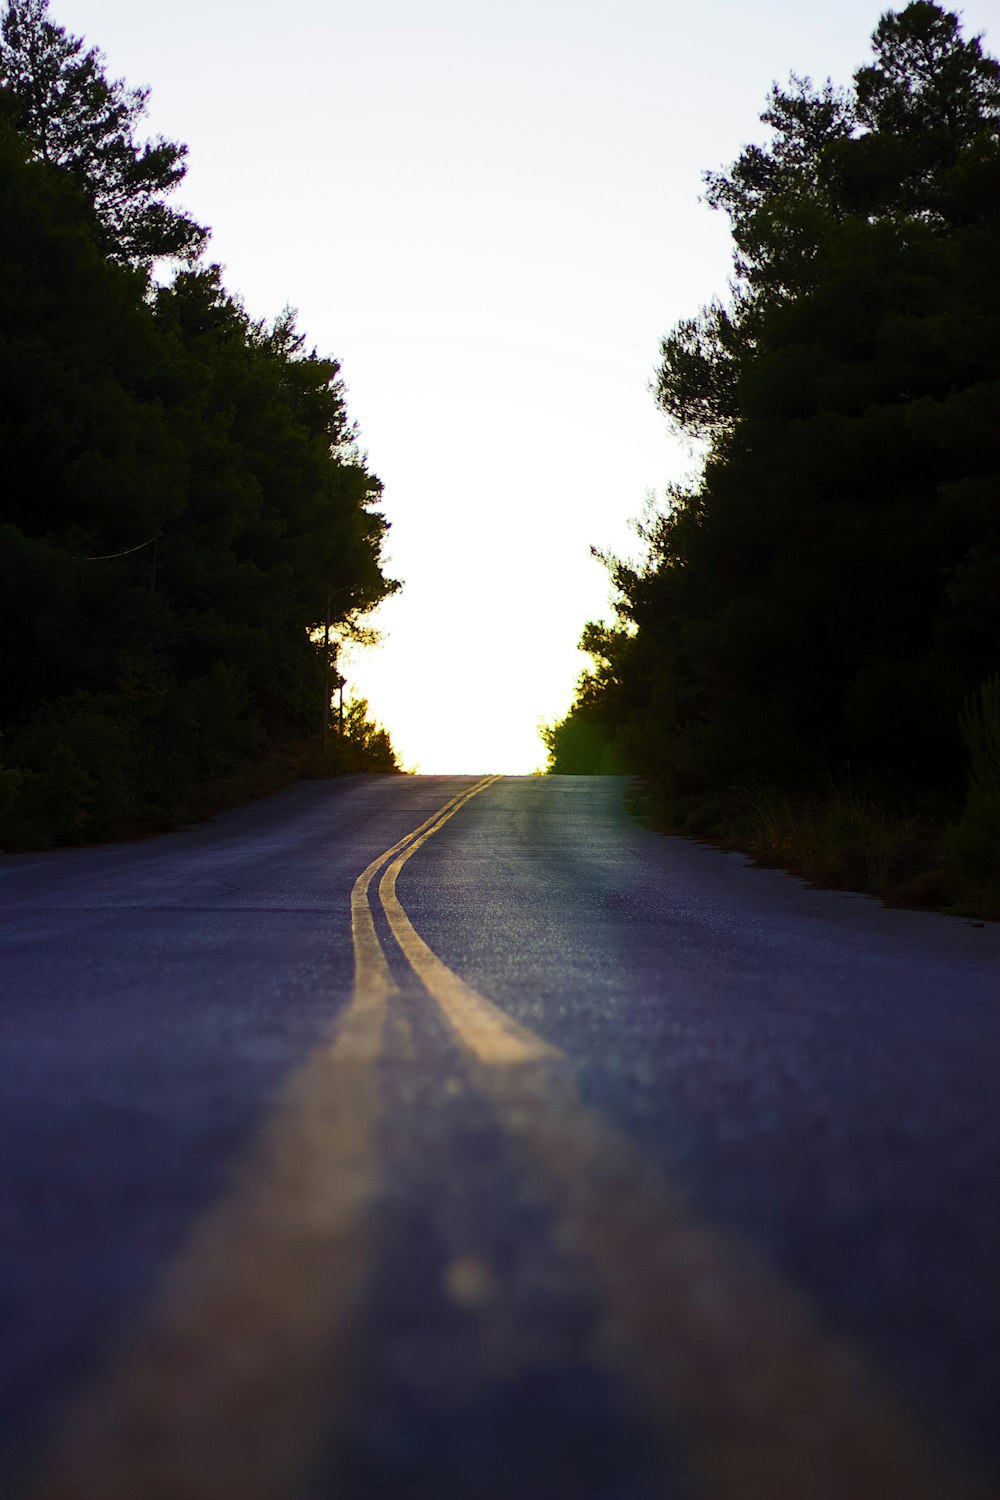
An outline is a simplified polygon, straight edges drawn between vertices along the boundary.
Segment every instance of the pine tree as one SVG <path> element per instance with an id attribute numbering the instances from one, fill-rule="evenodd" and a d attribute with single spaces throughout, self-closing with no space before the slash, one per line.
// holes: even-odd
<path id="1" fill-rule="evenodd" d="M 28 138 L 38 159 L 69 172 L 92 204 L 104 249 L 112 259 L 148 271 L 155 260 L 169 258 L 189 263 L 198 258 L 209 232 L 181 210 L 169 206 L 164 200 L 185 176 L 186 146 L 159 137 L 141 142 L 135 133 L 146 110 L 149 90 L 129 88 L 124 81 L 107 79 L 103 54 L 54 23 L 48 16 L 48 0 L 9 0 L 0 25 L 0 85 L 14 100 L 14 123 Z"/>
<path id="2" fill-rule="evenodd" d="M 1000 63 L 962 35 L 958 16 L 925 0 L 916 0 L 877 24 L 871 64 L 857 69 L 851 91 L 796 78 L 771 92 L 763 117 L 772 138 L 745 148 L 728 171 L 709 174 L 707 200 L 730 218 L 734 244 L 733 296 L 678 324 L 662 341 L 655 399 L 674 426 L 705 443 L 702 474 L 642 533 L 648 555 L 636 569 L 615 562 L 612 573 L 623 631 L 611 674 L 592 637 L 584 643 L 597 662 L 551 746 L 557 766 L 606 741 L 630 769 L 663 771 L 676 787 L 697 792 L 754 778 L 808 787 L 845 761 L 903 787 L 956 793 L 965 775 L 959 721 L 962 700 L 995 672 L 1000 611 L 1000 516 L 997 509 L 996 413 L 1000 399 L 1000 212 Z"/>

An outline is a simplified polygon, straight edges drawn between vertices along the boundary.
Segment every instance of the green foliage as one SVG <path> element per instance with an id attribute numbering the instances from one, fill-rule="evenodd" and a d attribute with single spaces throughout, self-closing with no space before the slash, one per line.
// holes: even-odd
<path id="1" fill-rule="evenodd" d="M 700 439 L 714 439 L 731 428 L 738 414 L 738 379 L 741 336 L 735 320 L 728 310 L 716 302 L 695 318 L 682 320 L 661 342 L 660 351 L 662 358 L 655 392 L 657 403 L 679 431 Z"/>
<path id="2" fill-rule="evenodd" d="M 974 874 L 957 858 L 945 806 L 933 798 L 914 806 L 895 789 L 846 776 L 811 789 L 790 790 L 762 784 L 726 789 L 709 800 L 697 794 L 663 799 L 661 786 L 647 799 L 642 815 L 660 830 L 704 837 L 716 844 L 742 851 L 759 864 L 783 868 L 817 885 L 874 894 L 890 904 L 941 910 L 959 916 L 1000 918 L 1000 878 Z"/>
<path id="3" fill-rule="evenodd" d="M 963 865 L 972 875 L 985 878 L 1000 877 L 1000 675 L 994 675 L 982 685 L 978 695 L 966 702 L 961 719 L 962 734 L 968 749 L 971 766 L 965 803 L 961 819 L 951 831 L 952 846 Z"/>
<path id="4" fill-rule="evenodd" d="M 608 741 L 601 727 L 577 711 L 552 725 L 543 728 L 541 734 L 549 756 L 548 770 L 551 774 L 582 775 L 619 774 L 622 768 L 621 760 L 613 743 Z"/>
<path id="5" fill-rule="evenodd" d="M 39 769 L 27 781 L 21 798 L 13 810 L 25 820 L 29 830 L 37 827 L 45 830 L 46 842 L 69 844 L 82 842 L 91 821 L 94 780 L 84 768 L 72 747 L 58 742 L 46 754 Z"/>
<path id="6" fill-rule="evenodd" d="M 261 730 L 255 715 L 245 672 L 231 661 L 216 660 L 207 674 L 188 683 L 177 693 L 174 703 L 177 720 L 192 748 L 197 776 L 208 777 L 230 772 L 257 749 Z"/>
<path id="7" fill-rule="evenodd" d="M 319 733 L 324 667 L 314 630 L 327 613 L 340 636 L 357 630 L 364 615 L 397 587 L 380 566 L 387 524 L 378 507 L 382 488 L 358 449 L 336 361 L 308 350 L 289 309 L 267 324 L 252 321 L 223 285 L 218 267 L 180 272 L 170 285 L 150 289 L 146 276 L 120 262 L 142 258 L 111 244 L 93 209 L 95 197 L 63 150 L 72 133 L 92 128 L 77 62 L 94 82 L 97 56 L 49 25 L 38 0 L 8 6 L 5 47 L 31 21 L 54 56 L 44 149 L 12 124 L 22 105 L 0 107 L 0 447 L 5 481 L 0 519 L 0 630 L 0 714 L 8 766 L 0 793 L 0 844 L 8 847 L 114 836 L 172 822 L 216 798 L 195 788 L 238 783 L 251 762 L 281 767 L 263 780 L 287 779 L 309 758 L 304 739 Z M 119 123 L 133 120 L 136 97 L 115 84 L 103 97 Z M 391 747 L 374 732 L 353 758 L 392 762 Z M 152 201 L 141 186 L 134 199 L 137 214 Z"/>
<path id="8" fill-rule="evenodd" d="M 937 137 L 930 149 L 954 162 L 959 150 L 977 139 L 984 129 L 1000 124 L 1000 63 L 983 53 L 980 38 L 961 39 L 959 16 L 925 0 L 918 0 L 900 13 L 888 12 L 881 17 L 872 39 L 875 56 L 872 66 L 860 68 L 855 75 L 858 120 L 873 130 L 914 137 Z"/>
<path id="9" fill-rule="evenodd" d="M 48 19 L 48 0 L 8 0 L 0 28 L 0 87 L 8 92 L 14 104 L 14 122 L 30 143 L 36 159 L 67 171 L 92 206 L 100 245 L 116 260 L 148 270 L 153 261 L 166 256 L 189 261 L 199 256 L 208 232 L 164 200 L 184 177 L 186 147 L 161 139 L 139 143 L 134 132 L 146 109 L 149 90 L 127 88 L 123 80 L 107 79 L 102 54 Z"/>
<path id="10" fill-rule="evenodd" d="M 11 815 L 17 805 L 23 791 L 25 780 L 25 772 L 18 767 L 6 768 L 0 765 L 0 828 L 8 826 Z"/>
<path id="11" fill-rule="evenodd" d="M 1000 67 L 945 9 L 921 0 L 881 19 L 873 39 L 874 56 L 847 91 L 797 78 L 771 93 L 763 117 L 771 139 L 746 148 L 728 171 L 708 174 L 708 202 L 731 220 L 734 245 L 733 296 L 680 323 L 663 341 L 655 397 L 669 420 L 704 446 L 702 473 L 640 531 L 645 553 L 636 566 L 609 560 L 619 619 L 615 652 L 582 678 L 574 707 L 548 737 L 553 769 L 572 763 L 598 769 L 607 753 L 628 770 L 658 775 L 671 795 L 704 807 L 734 786 L 769 786 L 794 799 L 818 794 L 850 762 L 859 777 L 891 782 L 915 803 L 932 793 L 957 802 L 967 773 L 961 705 L 996 668 L 1000 620 L 1000 471 L 995 433 L 1000 386 Z M 882 860 L 874 824 L 867 841 L 872 869 Z M 976 826 L 987 826 L 985 791 L 977 796 Z"/>
<path id="12" fill-rule="evenodd" d="M 829 786 L 821 796 L 793 796 L 768 786 L 744 795 L 744 823 L 750 847 L 781 864 L 803 870 L 823 883 L 890 896 L 914 867 L 919 869 L 924 857 L 918 821 L 892 810 L 885 798 L 870 794 L 860 794 L 849 784 Z"/>
<path id="13" fill-rule="evenodd" d="M 561 721 L 541 728 L 540 733 L 548 753 L 549 773 L 575 775 L 620 774 L 628 769 L 628 751 L 622 740 L 621 727 L 607 709 L 621 693 L 623 682 L 623 663 L 632 648 L 627 631 L 590 623 L 585 630 L 580 647 L 592 657 L 593 667 L 582 674 L 578 682 L 576 699 L 568 714 Z"/>
<path id="14" fill-rule="evenodd" d="M 351 751 L 359 769 L 394 771 L 399 769 L 389 734 L 382 726 L 369 718 L 369 706 L 366 699 L 359 698 L 349 701 L 345 706 L 343 722 L 337 726 L 342 743 Z"/>

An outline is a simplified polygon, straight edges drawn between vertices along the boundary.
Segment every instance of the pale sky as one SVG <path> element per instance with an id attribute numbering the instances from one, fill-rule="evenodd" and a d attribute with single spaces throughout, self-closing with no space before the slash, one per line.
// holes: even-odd
<path id="1" fill-rule="evenodd" d="M 214 230 L 210 252 L 253 317 L 269 317 L 291 302 L 310 343 L 339 360 L 391 526 L 387 569 L 406 585 L 376 616 L 384 644 L 349 657 L 348 682 L 389 730 L 403 765 L 426 772 L 528 772 L 545 762 L 536 727 L 565 713 L 584 659 L 575 647 L 585 621 L 608 613 L 608 578 L 588 549 L 634 550 L 629 520 L 642 512 L 646 495 L 689 472 L 693 457 L 669 435 L 648 391 L 662 333 L 725 289 L 731 260 L 725 221 L 699 201 L 702 171 L 728 164 L 746 142 L 764 138 L 758 119 L 770 84 L 794 72 L 845 83 L 869 54 L 868 39 L 885 5 L 858 0 L 504 0 L 245 0 L 237 7 L 196 0 L 146 7 L 133 0 L 50 0 L 54 20 L 106 51 L 111 73 L 151 88 L 150 128 L 190 145 L 189 174 L 175 199 Z M 997 53 L 995 0 L 962 6 L 966 29 Z"/>

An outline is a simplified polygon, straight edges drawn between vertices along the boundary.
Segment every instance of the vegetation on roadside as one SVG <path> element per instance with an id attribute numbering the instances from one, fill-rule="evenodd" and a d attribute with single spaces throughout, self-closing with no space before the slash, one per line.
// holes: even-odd
<path id="1" fill-rule="evenodd" d="M 781 789 L 767 784 L 730 789 L 712 798 L 701 792 L 665 799 L 661 783 L 648 783 L 637 811 L 660 831 L 692 836 L 748 854 L 760 865 L 781 867 L 816 885 L 873 894 L 890 904 L 1000 920 L 1000 881 L 994 869 L 970 866 L 962 854 L 952 807 L 940 799 L 917 800 L 887 789 L 846 780 L 810 792 Z"/>
<path id="2" fill-rule="evenodd" d="M 281 789 L 300 780 L 322 779 L 362 772 L 396 772 L 400 770 L 388 731 L 368 717 L 368 703 L 360 698 L 347 706 L 343 724 L 332 726 L 325 747 L 321 734 L 287 741 L 228 770 L 195 780 L 164 805 L 147 800 L 132 821 L 121 817 L 111 828 L 100 828 L 105 838 L 139 838 L 198 822 Z M 93 839 L 93 810 L 101 794 L 101 782 L 84 772 L 79 763 L 59 751 L 41 772 L 0 766 L 0 829 L 3 833 L 2 851 L 34 850 L 81 843 Z"/>
<path id="3" fill-rule="evenodd" d="M 701 470 L 642 525 L 640 562 L 607 558 L 618 615 L 613 626 L 588 625 L 582 644 L 592 659 L 568 716 L 545 732 L 551 771 L 628 771 L 654 778 L 670 825 L 726 840 L 818 879 L 922 904 L 995 912 L 1000 881 L 1000 427 L 1000 67 L 941 5 L 918 0 L 880 18 L 871 57 L 847 89 L 796 78 L 772 91 L 763 117 L 771 138 L 745 148 L 728 171 L 707 174 L 707 201 L 729 217 L 735 250 L 730 294 L 675 327 L 663 340 L 654 393 L 668 421 L 701 448 Z"/>
<path id="4" fill-rule="evenodd" d="M 381 491 L 348 414 L 338 362 L 309 349 L 291 310 L 257 322 L 223 284 L 220 267 L 201 263 L 209 232 L 169 201 L 184 175 L 184 146 L 138 136 L 147 94 L 107 77 L 101 53 L 50 20 L 47 0 L 7 0 L 0 28 L 0 525 L 0 729 L 0 848 L 33 847 L 116 837 L 175 824 L 298 774 L 396 766 L 388 737 L 355 706 L 342 727 L 329 707 L 333 643 L 356 634 L 365 615 L 399 586 L 381 570 L 387 523 L 379 508 Z"/>

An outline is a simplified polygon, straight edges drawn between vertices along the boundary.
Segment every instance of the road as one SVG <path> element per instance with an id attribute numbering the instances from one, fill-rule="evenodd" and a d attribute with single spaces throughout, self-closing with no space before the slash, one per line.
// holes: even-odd
<path id="1" fill-rule="evenodd" d="M 303 784 L 198 828 L 133 845 L 9 857 L 0 862 L 0 1262 L 2 1277 L 0 1493 L 46 1500 L 728 1500 L 947 1500 L 1000 1494 L 1000 1093 L 1000 927 L 884 908 L 864 897 L 818 890 L 703 845 L 649 833 L 629 813 L 622 779 L 372 777 Z"/>

